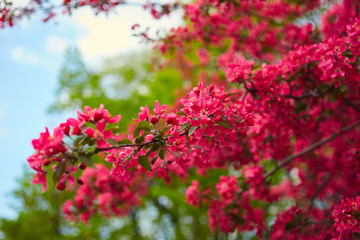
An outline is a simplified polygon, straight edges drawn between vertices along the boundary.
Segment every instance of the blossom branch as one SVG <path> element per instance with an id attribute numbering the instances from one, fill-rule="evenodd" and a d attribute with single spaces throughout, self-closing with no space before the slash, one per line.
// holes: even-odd
<path id="1" fill-rule="evenodd" d="M 156 142 L 160 142 L 160 141 L 156 139 L 151 139 L 153 140 L 142 143 L 136 144 L 137 143 L 127 144 L 123 144 L 115 146 L 113 146 L 105 148 L 96 148 L 94 152 L 95 153 L 101 152 L 102 151 L 106 151 L 114 149 L 119 149 L 127 147 L 143 147 L 151 144 Z"/>
<path id="2" fill-rule="evenodd" d="M 297 100 L 301 100 L 310 97 L 319 97 L 328 92 L 332 91 L 333 89 L 333 87 L 329 87 L 323 91 L 320 91 L 320 90 L 316 88 L 315 90 L 310 90 L 309 92 L 305 93 L 304 94 L 299 96 L 295 96 L 291 95 L 292 89 L 292 87 L 289 95 L 285 95 L 285 98 L 291 98 Z"/>
<path id="3" fill-rule="evenodd" d="M 324 179 L 320 186 L 318 188 L 314 195 L 312 196 L 307 210 L 306 213 L 306 215 L 308 215 L 312 209 L 314 205 L 314 201 L 327 185 L 331 179 L 331 174 L 327 174 Z"/>
<path id="4" fill-rule="evenodd" d="M 335 139 L 340 135 L 344 133 L 348 132 L 360 125 L 360 120 L 348 126 L 341 129 L 337 132 L 332 135 L 317 142 L 311 145 L 299 152 L 286 158 L 279 164 L 267 173 L 264 176 L 265 179 L 269 177 L 283 167 L 297 158 L 302 156 L 308 153 L 313 151 L 318 148 Z"/>
<path id="5" fill-rule="evenodd" d="M 350 106 L 355 110 L 358 112 L 360 112 L 360 107 L 357 106 L 352 102 L 348 99 L 344 97 L 343 98 L 344 102 Z"/>

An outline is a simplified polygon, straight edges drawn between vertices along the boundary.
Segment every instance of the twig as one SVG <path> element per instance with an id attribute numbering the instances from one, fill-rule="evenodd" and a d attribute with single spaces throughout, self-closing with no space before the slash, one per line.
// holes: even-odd
<path id="1" fill-rule="evenodd" d="M 306 215 L 308 215 L 312 209 L 314 205 L 314 202 L 315 200 L 318 196 L 323 190 L 329 182 L 331 179 L 331 174 L 327 174 L 324 179 L 322 183 L 318 188 L 314 195 L 312 196 L 308 207 L 306 213 Z"/>
<path id="2" fill-rule="evenodd" d="M 153 143 L 162 143 L 159 139 L 155 139 L 153 138 L 152 140 L 145 142 L 137 144 L 138 143 L 123 144 L 109 147 L 103 148 L 97 148 L 95 149 L 94 154 L 99 153 L 97 152 L 105 151 L 113 149 L 118 149 L 128 147 L 143 147 L 149 145 Z M 183 132 L 178 135 L 182 136 L 188 134 L 188 129 L 185 129 L 184 132 Z M 166 140 L 165 141 L 169 139 L 169 137 L 166 137 L 162 139 Z M 194 130 L 196 131 L 199 127 L 198 127 Z"/>
<path id="3" fill-rule="evenodd" d="M 243 94 L 241 98 L 241 100 L 244 100 L 249 92 L 247 89 L 246 90 Z"/>
<path id="4" fill-rule="evenodd" d="M 113 149 L 118 149 L 126 147 L 143 147 L 150 144 L 157 142 L 159 141 L 157 140 L 152 139 L 151 141 L 141 143 L 137 144 L 135 143 L 129 144 L 125 144 L 114 146 L 109 147 L 105 148 L 96 148 L 94 152 L 95 153 L 97 153 L 101 151 L 105 151 Z"/>
<path id="5" fill-rule="evenodd" d="M 348 99 L 344 97 L 343 98 L 344 102 L 348 104 L 350 106 L 355 110 L 358 112 L 360 112 L 360 107 L 357 106 L 352 102 Z"/>
<path id="6" fill-rule="evenodd" d="M 331 91 L 333 88 L 334 87 L 330 87 L 328 88 L 323 91 L 318 92 L 318 91 L 311 90 L 299 96 L 295 96 L 291 95 L 291 91 L 289 95 L 285 95 L 285 98 L 291 98 L 296 100 L 300 100 L 310 97 L 319 97 L 324 94 Z"/>
<path id="7" fill-rule="evenodd" d="M 279 169 L 283 167 L 297 158 L 302 156 L 322 146 L 330 141 L 335 139 L 340 135 L 349 131 L 360 125 L 360 120 L 348 126 L 341 129 L 340 130 L 329 137 L 323 139 L 311 145 L 299 152 L 293 155 L 287 157 L 278 165 L 271 170 L 266 174 L 264 176 L 265 179 L 269 177 L 279 170 Z"/>

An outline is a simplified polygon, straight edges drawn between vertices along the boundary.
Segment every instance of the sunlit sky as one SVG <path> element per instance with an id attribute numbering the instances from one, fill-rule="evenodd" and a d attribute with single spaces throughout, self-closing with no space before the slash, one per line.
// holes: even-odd
<path id="1" fill-rule="evenodd" d="M 144 44 L 139 43 L 140 39 L 132 36 L 131 26 L 136 23 L 143 27 L 150 26 L 152 30 L 177 26 L 181 23 L 180 13 L 156 21 L 140 7 L 132 6 L 123 6 L 117 8 L 116 12 L 108 16 L 102 15 L 95 16 L 90 8 L 76 11 L 72 16 L 57 16 L 55 20 L 44 24 L 39 16 L 33 17 L 29 20 L 24 20 L 14 27 L 0 30 L 0 157 L 0 217 L 8 217 L 12 218 L 16 216 L 15 211 L 9 207 L 14 201 L 10 193 L 17 187 L 16 179 L 21 177 L 24 169 L 27 165 L 26 159 L 33 153 L 31 142 L 32 138 L 38 138 L 40 132 L 44 131 L 46 125 L 51 129 L 60 122 L 65 120 L 66 116 L 73 113 L 57 115 L 47 113 L 47 109 L 55 100 L 55 94 L 58 84 L 58 76 L 63 60 L 64 50 L 69 46 L 75 46 L 79 48 L 87 64 L 94 68 L 99 68 L 102 59 L 124 53 L 145 48 Z"/>

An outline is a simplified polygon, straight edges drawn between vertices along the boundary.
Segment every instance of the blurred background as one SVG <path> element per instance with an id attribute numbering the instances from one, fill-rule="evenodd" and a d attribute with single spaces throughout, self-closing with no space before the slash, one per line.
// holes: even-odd
<path id="1" fill-rule="evenodd" d="M 95 16 L 91 9 L 81 9 L 74 12 L 72 16 L 57 16 L 54 20 L 44 23 L 41 16 L 33 16 L 30 20 L 26 19 L 12 28 L 6 28 L 0 31 L 0 79 L 2 87 L 0 89 L 0 153 L 2 157 L 0 163 L 0 239 L 170 239 L 175 238 L 182 239 L 201 239 L 209 233 L 205 211 L 199 209 L 195 210 L 184 202 L 184 188 L 180 182 L 173 184 L 178 186 L 177 191 L 168 191 L 170 187 L 161 182 L 151 188 L 150 196 L 142 208 L 133 210 L 128 218 L 115 218 L 105 219 L 101 216 L 94 218 L 87 224 L 66 222 L 61 214 L 61 205 L 72 194 L 55 191 L 41 194 L 41 186 L 31 185 L 32 174 L 25 160 L 34 152 L 30 142 L 44 131 L 46 126 L 50 129 L 71 116 L 75 116 L 76 110 L 86 105 L 97 107 L 103 102 L 113 115 L 122 113 L 122 122 L 120 127 L 124 130 L 131 119 L 137 116 L 140 106 L 153 105 L 154 100 L 159 100 L 161 104 L 174 102 L 175 96 L 183 88 L 179 73 L 167 68 L 154 72 L 151 63 L 154 56 L 150 52 L 151 44 L 141 43 L 140 37 L 134 37 L 131 28 L 134 24 L 139 24 L 141 28 L 149 27 L 153 34 L 160 29 L 168 29 L 180 25 L 182 21 L 180 11 L 157 21 L 139 5 L 134 4 L 130 6 L 121 6 L 107 16 L 103 14 Z M 28 3 L 26 1 L 19 0 L 13 2 L 19 5 Z"/>

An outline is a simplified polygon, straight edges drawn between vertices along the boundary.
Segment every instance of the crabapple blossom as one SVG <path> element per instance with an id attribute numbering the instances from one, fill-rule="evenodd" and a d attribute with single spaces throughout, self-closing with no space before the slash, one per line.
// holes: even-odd
<path id="1" fill-rule="evenodd" d="M 319 1 L 268 1 L 264 0 L 244 1 L 197 0 L 183 5 L 158 5 L 149 3 L 145 6 L 156 19 L 181 6 L 184 10 L 185 25 L 169 31 L 167 36 L 157 41 L 155 46 L 164 56 L 166 65 L 176 68 L 192 86 L 171 106 L 155 101 L 153 106 L 142 106 L 135 121 L 124 134 L 117 134 L 116 124 L 121 119 L 120 114 L 113 117 L 103 105 L 98 108 L 85 107 L 83 111 L 77 111 L 77 118 L 70 118 L 53 129 L 52 134 L 48 129 L 32 142 L 35 153 L 27 159 L 29 164 L 36 172 L 32 183 L 43 184 L 43 192 L 49 183 L 49 175 L 58 190 L 74 190 L 75 197 L 64 204 L 63 211 L 68 220 L 87 221 L 94 214 L 125 216 L 134 207 L 141 205 L 141 199 L 146 198 L 153 179 L 161 178 L 170 186 L 174 177 L 179 177 L 187 187 L 184 198 L 190 205 L 207 209 L 209 226 L 213 233 L 219 232 L 241 234 L 250 232 L 259 239 L 356 239 L 359 233 L 360 137 L 360 61 L 360 2 L 347 0 L 334 2 Z M 79 6 L 88 5 L 100 12 L 107 12 L 124 2 L 120 1 L 82 1 Z M 11 25 L 16 16 L 10 17 L 10 6 L 1 7 L 0 23 Z M 314 13 L 321 15 L 319 24 L 308 23 Z M 65 1 L 62 6 L 72 11 L 74 1 Z M 212 172 L 219 173 L 214 177 L 210 177 Z M 96 162 L 99 156 L 104 162 Z"/>

